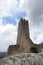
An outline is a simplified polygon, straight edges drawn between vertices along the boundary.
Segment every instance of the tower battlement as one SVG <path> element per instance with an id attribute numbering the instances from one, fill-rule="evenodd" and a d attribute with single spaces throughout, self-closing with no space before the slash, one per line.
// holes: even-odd
<path id="1" fill-rule="evenodd" d="M 19 24 L 25 25 L 28 24 L 28 20 L 26 20 L 22 18 L 21 17 Z"/>

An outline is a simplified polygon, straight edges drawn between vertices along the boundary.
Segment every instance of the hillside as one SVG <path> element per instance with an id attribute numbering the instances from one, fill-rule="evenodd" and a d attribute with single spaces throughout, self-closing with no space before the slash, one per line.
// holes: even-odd
<path id="1" fill-rule="evenodd" d="M 31 53 L 20 53 L 22 54 L 17 54 L 6 57 L 0 60 L 0 65 L 43 65 L 43 53 L 37 53 L 39 54 Z"/>
<path id="2" fill-rule="evenodd" d="M 7 53 L 8 52 L 0 52 L 0 58 L 6 57 Z"/>

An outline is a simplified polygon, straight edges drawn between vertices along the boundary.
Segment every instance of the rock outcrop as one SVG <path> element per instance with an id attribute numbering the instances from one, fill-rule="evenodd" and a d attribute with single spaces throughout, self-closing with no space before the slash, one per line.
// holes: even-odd
<path id="1" fill-rule="evenodd" d="M 0 65 L 43 65 L 43 53 L 37 53 L 39 54 L 31 53 L 20 53 L 22 54 L 18 54 L 12 55 L 8 57 L 6 57 L 0 60 Z"/>

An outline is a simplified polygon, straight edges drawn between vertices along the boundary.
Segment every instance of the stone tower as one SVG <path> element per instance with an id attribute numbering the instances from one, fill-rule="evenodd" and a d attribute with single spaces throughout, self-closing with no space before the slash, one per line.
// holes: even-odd
<path id="1" fill-rule="evenodd" d="M 29 29 L 29 27 L 28 20 L 22 19 L 22 17 L 18 25 L 18 33 L 17 40 L 17 44 L 20 45 L 20 51 L 26 52 L 27 51 L 28 52 L 30 50 L 28 50 L 33 43 L 30 38 Z"/>
<path id="2" fill-rule="evenodd" d="M 18 24 L 18 38 L 17 38 L 17 44 L 20 44 L 21 41 L 22 39 L 24 40 L 23 37 L 25 37 L 27 39 L 29 38 L 29 27 L 28 27 L 28 21 L 26 21 L 26 20 L 21 18 L 20 22 L 19 22 L 19 24 Z M 22 36 L 24 36 L 22 37 Z"/>
<path id="3" fill-rule="evenodd" d="M 10 45 L 8 49 L 8 54 L 12 54 L 26 52 L 24 53 L 31 52 L 30 49 L 32 45 L 34 45 L 31 39 L 30 40 L 29 28 L 28 20 L 22 19 L 22 17 L 18 25 L 18 31 L 17 40 L 17 44 L 15 45 Z"/>
<path id="4" fill-rule="evenodd" d="M 39 45 L 33 43 L 31 39 L 30 38 L 29 29 L 29 25 L 27 20 L 21 18 L 21 19 L 18 25 L 18 30 L 17 43 L 16 45 L 10 45 L 8 49 L 8 54 L 9 54 L 22 53 L 22 52 L 25 53 L 23 52 L 28 53 L 29 52 L 30 53 L 31 52 L 30 48 L 33 46 L 35 46 L 38 50 L 38 52 L 42 51 L 43 53 L 43 44 L 39 44 Z"/>

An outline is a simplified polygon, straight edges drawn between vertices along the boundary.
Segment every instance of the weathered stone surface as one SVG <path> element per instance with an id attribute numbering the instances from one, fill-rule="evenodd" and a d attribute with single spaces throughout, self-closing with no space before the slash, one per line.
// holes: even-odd
<path id="1" fill-rule="evenodd" d="M 10 45 L 7 52 L 9 53 L 7 54 L 15 54 L 15 53 L 19 52 L 19 45 Z M 13 52 L 14 50 L 14 53 Z"/>
<path id="2" fill-rule="evenodd" d="M 33 54 L 35 53 L 20 53 L 22 54 L 17 54 L 10 56 L 4 58 L 0 60 L 0 65 L 43 65 L 43 53 Z"/>

